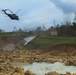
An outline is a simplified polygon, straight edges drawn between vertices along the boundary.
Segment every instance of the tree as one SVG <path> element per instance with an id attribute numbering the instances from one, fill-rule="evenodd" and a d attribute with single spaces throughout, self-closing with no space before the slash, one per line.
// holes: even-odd
<path id="1" fill-rule="evenodd" d="M 75 12 L 74 21 L 76 24 L 76 14 Z"/>
<path id="2" fill-rule="evenodd" d="M 14 25 L 13 32 L 16 32 L 17 30 L 15 26 Z"/>
<path id="3" fill-rule="evenodd" d="M 20 27 L 18 31 L 19 32 L 23 32 L 23 31 Z"/>
<path id="4" fill-rule="evenodd" d="M 4 30 L 0 29 L 0 33 L 2 32 L 6 32 Z"/>
<path id="5" fill-rule="evenodd" d="M 37 27 L 35 32 L 37 33 L 35 34 L 41 34 L 42 32 L 42 28 L 41 27 Z"/>

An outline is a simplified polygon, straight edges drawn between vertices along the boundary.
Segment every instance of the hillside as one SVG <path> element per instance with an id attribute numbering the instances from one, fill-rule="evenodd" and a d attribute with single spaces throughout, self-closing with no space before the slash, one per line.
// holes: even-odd
<path id="1" fill-rule="evenodd" d="M 74 46 L 72 45 L 76 46 L 76 37 L 63 37 L 55 36 L 45 35 L 42 35 L 38 36 L 33 40 L 25 46 L 25 48 L 30 49 L 46 49 L 51 47 L 55 47 L 63 45 L 64 46 L 65 45 L 70 46 Z"/>
<path id="2" fill-rule="evenodd" d="M 13 45 L 15 47 L 18 43 L 24 39 L 25 33 L 23 32 L 8 32 L 10 33 L 7 32 L 5 33 L 0 33 L 0 48 L 2 51 L 5 46 L 6 50 L 8 48 L 12 49 Z"/>

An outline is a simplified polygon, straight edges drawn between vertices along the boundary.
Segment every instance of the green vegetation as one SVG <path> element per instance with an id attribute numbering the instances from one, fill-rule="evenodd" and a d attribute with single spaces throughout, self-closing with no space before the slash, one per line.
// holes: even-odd
<path id="1" fill-rule="evenodd" d="M 41 49 L 51 47 L 53 46 L 65 44 L 74 45 L 76 44 L 76 37 L 66 37 L 54 36 L 46 35 L 43 35 L 39 36 L 33 40 L 27 45 L 26 44 L 26 48 L 43 48 Z"/>
<path id="2" fill-rule="evenodd" d="M 72 45 L 76 45 L 76 37 L 67 37 L 57 36 L 53 36 L 45 34 L 46 35 L 40 35 L 38 36 L 24 47 L 27 49 L 32 49 L 36 48 L 37 49 L 38 48 L 43 49 L 48 48 L 54 46 L 67 44 Z M 6 41 L 8 37 L 13 38 L 14 36 L 14 39 L 19 39 L 17 38 L 22 39 L 24 38 L 22 38 L 25 34 L 25 32 L 10 32 L 8 33 L 0 33 L 0 39 L 5 40 L 6 38 Z M 9 41 L 11 40 L 9 39 L 8 39 Z M 21 38 L 21 36 L 22 36 L 22 37 Z"/>
<path id="3" fill-rule="evenodd" d="M 0 33 L 0 39 L 3 38 L 5 38 L 13 36 L 21 36 L 25 34 L 24 32 L 6 32 L 4 33 Z"/>

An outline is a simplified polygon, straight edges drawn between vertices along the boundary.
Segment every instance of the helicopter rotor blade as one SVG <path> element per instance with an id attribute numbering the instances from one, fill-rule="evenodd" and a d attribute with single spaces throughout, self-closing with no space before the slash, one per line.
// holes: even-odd
<path id="1" fill-rule="evenodd" d="M 13 15 L 13 12 L 11 10 L 7 9 L 4 10 L 3 8 L 2 12 L 6 11 L 10 11 Z"/>
<path id="2" fill-rule="evenodd" d="M 20 9 L 14 14 L 16 14 L 22 9 Z"/>
<path id="3" fill-rule="evenodd" d="M 14 13 L 12 11 L 8 9 L 12 14 Z"/>

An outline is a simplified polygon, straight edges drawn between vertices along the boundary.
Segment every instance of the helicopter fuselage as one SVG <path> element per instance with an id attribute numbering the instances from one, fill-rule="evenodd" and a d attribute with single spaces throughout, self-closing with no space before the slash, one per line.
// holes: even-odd
<path id="1" fill-rule="evenodd" d="M 19 20 L 19 17 L 17 15 L 13 14 L 5 14 L 8 16 L 13 20 Z"/>
<path id="2" fill-rule="evenodd" d="M 10 9 L 5 9 L 7 10 L 1 10 L 12 20 L 19 20 L 19 18 L 15 13 L 14 15 L 12 11 L 12 14 L 7 13 L 6 11 Z"/>

